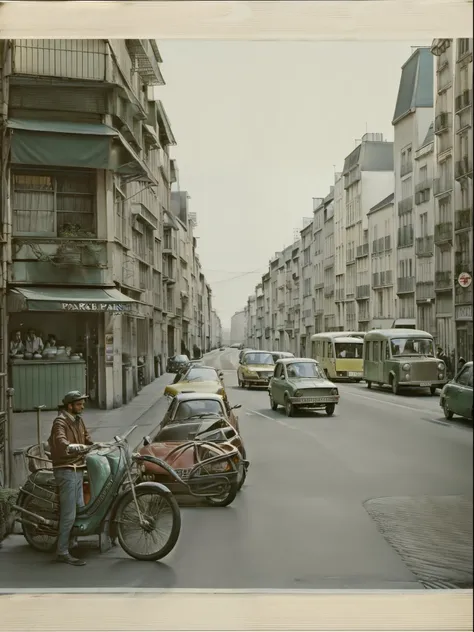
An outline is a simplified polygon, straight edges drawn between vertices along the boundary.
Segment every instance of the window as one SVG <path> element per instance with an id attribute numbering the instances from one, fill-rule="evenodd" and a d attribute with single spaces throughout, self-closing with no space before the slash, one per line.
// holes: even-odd
<path id="1" fill-rule="evenodd" d="M 12 183 L 12 201 L 13 235 L 28 235 L 58 237 L 63 235 L 83 237 L 96 235 L 96 218 L 95 207 L 96 185 L 96 174 L 91 172 L 75 173 L 70 172 L 58 173 L 28 173 L 22 172 L 13 174 Z"/>
<path id="2" fill-rule="evenodd" d="M 467 38 L 460 38 L 458 41 L 458 59 L 462 58 L 465 55 L 469 52 L 470 48 L 469 43 L 469 39 Z"/>
<path id="3" fill-rule="evenodd" d="M 428 174 L 427 165 L 425 165 L 421 167 L 419 171 L 419 179 L 420 183 L 426 181 L 428 178 Z"/>
<path id="4" fill-rule="evenodd" d="M 471 366 L 465 367 L 459 375 L 457 379 L 457 382 L 461 385 L 473 388 L 473 369 L 472 364 Z"/>
<path id="5" fill-rule="evenodd" d="M 428 213 L 426 212 L 421 214 L 419 218 L 420 220 L 420 237 L 426 237 L 428 233 Z"/>

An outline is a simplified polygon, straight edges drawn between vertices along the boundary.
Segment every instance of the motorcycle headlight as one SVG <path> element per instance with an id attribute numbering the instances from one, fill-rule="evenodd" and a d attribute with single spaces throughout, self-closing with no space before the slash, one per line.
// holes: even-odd
<path id="1" fill-rule="evenodd" d="M 224 473 L 230 471 L 231 471 L 232 468 L 230 464 L 227 460 L 219 462 L 220 461 L 218 461 L 208 465 L 206 468 L 209 471 L 213 473 Z"/>
<path id="2" fill-rule="evenodd" d="M 411 365 L 409 363 L 405 363 L 402 367 L 402 370 L 406 372 L 411 370 Z"/>

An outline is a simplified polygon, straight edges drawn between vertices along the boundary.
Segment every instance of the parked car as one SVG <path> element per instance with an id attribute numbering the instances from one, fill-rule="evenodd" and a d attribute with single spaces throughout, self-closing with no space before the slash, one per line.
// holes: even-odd
<path id="1" fill-rule="evenodd" d="M 172 384 L 165 387 L 164 394 L 173 397 L 179 393 L 184 391 L 191 392 L 196 392 L 213 393 L 221 395 L 227 398 L 225 388 L 223 383 L 224 375 L 222 371 L 219 371 L 213 367 L 203 366 L 191 366 L 177 374 Z"/>
<path id="2" fill-rule="evenodd" d="M 143 462 L 139 469 L 139 481 L 151 481 L 164 484 L 176 495 L 192 495 L 201 499 L 214 506 L 227 506 L 233 502 L 245 479 L 247 464 L 242 458 L 238 447 L 227 440 L 227 433 L 232 434 L 231 439 L 235 439 L 236 432 L 224 418 L 216 418 L 208 421 L 202 420 L 191 423 L 173 423 L 160 430 L 154 438 L 145 437 L 138 453 L 143 457 L 151 457 L 161 459 L 161 464 L 154 462 Z M 182 481 L 177 481 L 172 472 L 178 475 Z"/>
<path id="3" fill-rule="evenodd" d="M 238 385 L 242 388 L 256 386 L 268 386 L 269 381 L 274 369 L 274 361 L 270 352 L 266 351 L 256 351 L 246 351 L 243 355 L 238 367 L 237 372 Z"/>
<path id="4" fill-rule="evenodd" d="M 279 405 L 284 406 L 288 417 L 294 416 L 296 411 L 300 409 L 315 410 L 323 408 L 328 416 L 332 416 L 339 401 L 340 396 L 337 388 L 332 382 L 328 380 L 316 361 L 308 358 L 292 358 L 278 360 L 268 388 L 271 408 L 276 411 Z"/>
<path id="5" fill-rule="evenodd" d="M 441 392 L 439 403 L 443 410 L 446 419 L 451 420 L 455 414 L 470 420 L 473 420 L 473 362 L 471 361 L 465 364 L 454 378 L 444 386 Z"/>
<path id="6" fill-rule="evenodd" d="M 220 417 L 225 419 L 234 427 L 237 432 L 240 432 L 238 416 L 233 412 L 242 405 L 230 406 L 228 402 L 223 396 L 212 393 L 181 392 L 173 398 L 163 419 L 160 425 L 160 429 L 165 427 L 168 423 L 181 422 L 191 419 L 202 419 Z"/>
<path id="7" fill-rule="evenodd" d="M 295 357 L 294 354 L 289 352 L 275 351 L 276 352 L 271 352 L 274 362 L 275 362 L 280 359 L 288 358 L 292 358 Z"/>
<path id="8" fill-rule="evenodd" d="M 175 355 L 177 356 L 170 357 L 167 362 L 166 368 L 166 372 L 171 373 L 177 373 L 189 365 L 190 361 L 189 357 L 186 355 Z"/>

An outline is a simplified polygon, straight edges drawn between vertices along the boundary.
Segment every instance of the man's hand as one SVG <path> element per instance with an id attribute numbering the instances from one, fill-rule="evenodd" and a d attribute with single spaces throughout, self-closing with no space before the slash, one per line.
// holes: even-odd
<path id="1" fill-rule="evenodd" d="M 87 446 L 83 444 L 69 444 L 67 451 L 70 454 L 79 453 L 84 452 L 88 450 L 88 446 Z"/>

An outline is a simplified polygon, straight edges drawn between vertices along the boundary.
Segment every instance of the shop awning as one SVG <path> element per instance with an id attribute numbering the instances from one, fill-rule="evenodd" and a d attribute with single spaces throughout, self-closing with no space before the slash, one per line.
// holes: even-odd
<path id="1" fill-rule="evenodd" d="M 110 312 L 119 313 L 132 311 L 138 303 L 115 288 L 100 288 L 86 287 L 82 288 L 34 287 L 18 287 L 10 290 L 8 294 L 8 311 L 13 312 L 32 311 L 63 312 L 67 313 L 74 312 Z"/>
<path id="2" fill-rule="evenodd" d="M 18 165 L 56 166 L 78 168 L 109 169 L 121 174 L 142 178 L 156 185 L 157 180 L 130 145 L 117 130 L 105 124 L 93 123 L 77 123 L 69 122 L 11 118 L 6 125 L 13 131 L 11 142 L 11 163 Z"/>

